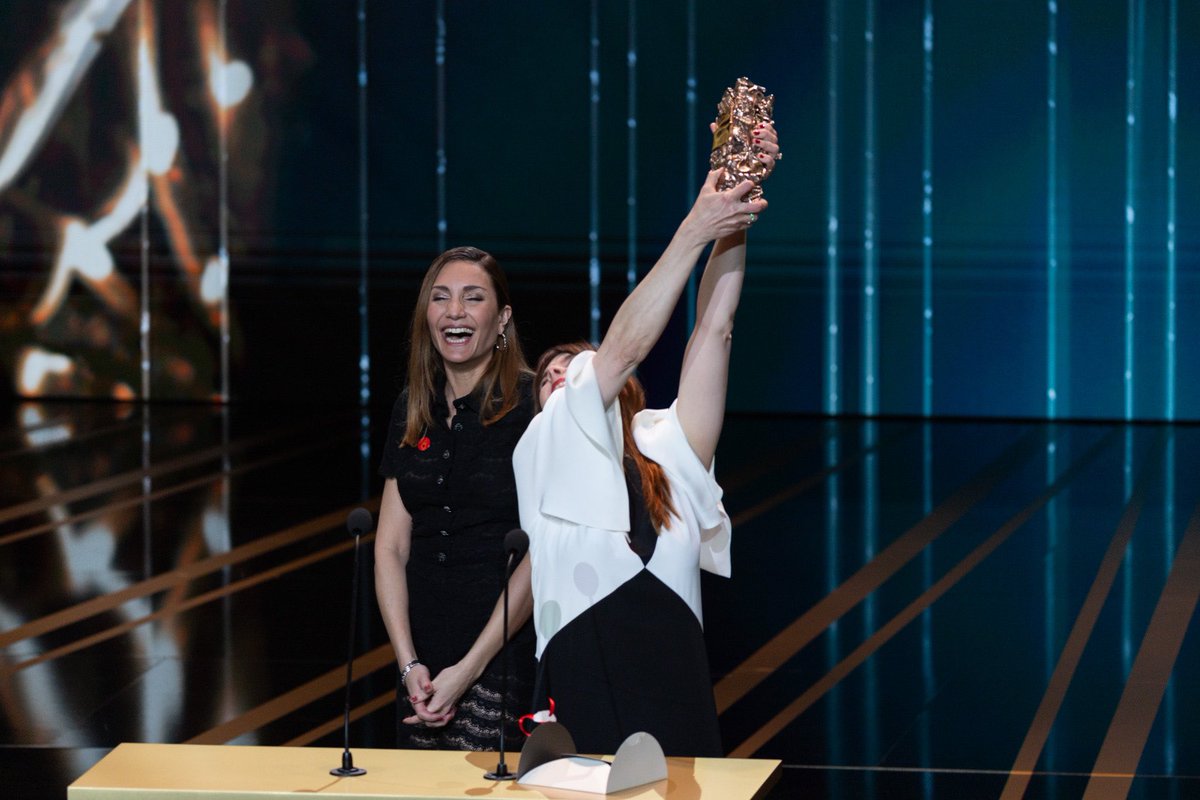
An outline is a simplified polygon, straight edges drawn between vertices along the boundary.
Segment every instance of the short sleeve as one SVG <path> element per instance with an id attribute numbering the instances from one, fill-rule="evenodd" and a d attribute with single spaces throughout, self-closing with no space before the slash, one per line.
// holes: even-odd
<path id="1" fill-rule="evenodd" d="M 407 400 L 408 396 L 406 388 L 398 397 L 394 404 L 386 436 L 383 442 L 383 449 L 377 474 L 385 478 L 395 478 L 401 473 L 401 447 L 407 423 Z"/>
<path id="2" fill-rule="evenodd" d="M 642 410 L 633 419 L 633 435 L 640 451 L 646 456 L 661 465 L 670 480 L 676 501 L 688 503 L 700 528 L 700 565 L 703 570 L 727 577 L 731 574 L 731 524 L 722 503 L 723 491 L 715 478 L 714 466 L 706 469 L 690 446 L 677 416 L 676 402 L 667 410 Z"/>
<path id="3" fill-rule="evenodd" d="M 527 442 L 521 442 L 518 471 L 532 470 L 531 480 L 521 485 L 522 490 L 527 486 L 537 494 L 532 501 L 539 513 L 596 529 L 627 532 L 630 525 L 627 491 L 622 466 L 623 449 L 619 408 L 616 402 L 604 407 L 592 362 L 594 352 L 588 351 L 573 357 L 568 369 L 564 388 L 553 393 L 526 433 Z"/>

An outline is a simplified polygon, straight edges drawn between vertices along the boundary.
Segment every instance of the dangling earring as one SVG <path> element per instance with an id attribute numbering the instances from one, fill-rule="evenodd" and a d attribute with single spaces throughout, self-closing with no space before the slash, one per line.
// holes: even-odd
<path id="1" fill-rule="evenodd" d="M 508 350 L 508 341 L 506 333 L 502 332 L 500 334 L 500 340 L 495 346 L 495 350 L 503 352 Z"/>

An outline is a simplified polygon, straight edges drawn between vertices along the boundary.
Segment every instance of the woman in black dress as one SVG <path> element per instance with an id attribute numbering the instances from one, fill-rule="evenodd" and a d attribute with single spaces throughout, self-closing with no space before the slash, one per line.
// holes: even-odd
<path id="1" fill-rule="evenodd" d="M 721 173 L 713 172 L 661 258 L 619 308 L 598 350 L 585 343 L 552 348 L 539 359 L 536 382 L 540 409 L 513 454 L 523 527 L 529 534 L 539 665 L 536 707 L 551 707 L 581 753 L 614 753 L 628 736 L 641 730 L 654 735 L 667 755 L 719 757 L 723 754 L 703 636 L 699 570 L 730 575 L 730 525 L 714 475 L 713 460 L 723 418 L 732 325 L 745 269 L 746 230 L 766 207 L 766 201 L 741 202 L 752 185 L 748 180 L 726 192 L 715 189 Z M 644 409 L 644 396 L 633 373 L 661 335 L 700 253 L 713 240 L 713 248 L 700 284 L 696 324 L 684 354 L 677 400 L 667 410 Z M 767 124 L 761 134 L 763 161 L 772 168 L 778 149 L 773 128 Z"/>
<path id="2" fill-rule="evenodd" d="M 376 595 L 398 661 L 398 743 L 403 747 L 472 750 L 495 749 L 499 734 L 502 680 L 502 589 L 505 535 L 519 524 L 511 455 L 532 414 L 531 377 L 515 330 L 506 278 L 493 257 L 475 247 L 448 249 L 433 262 L 423 279 L 412 321 L 407 386 L 395 403 L 380 469 L 385 481 L 375 545 Z M 509 629 L 513 633 L 506 735 L 517 736 L 512 719 L 528 707 L 533 663 L 528 560 L 519 565 L 510 583 Z"/>

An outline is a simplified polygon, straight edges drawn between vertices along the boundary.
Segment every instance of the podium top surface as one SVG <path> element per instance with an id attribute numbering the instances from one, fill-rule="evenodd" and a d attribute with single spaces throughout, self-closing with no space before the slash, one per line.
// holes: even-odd
<path id="1" fill-rule="evenodd" d="M 412 800 L 489 797 L 498 800 L 546 799 L 551 800 L 595 800 L 605 795 L 521 786 L 512 781 L 488 781 L 483 774 L 496 768 L 498 758 L 495 752 L 479 752 L 352 749 L 354 765 L 368 770 L 364 776 L 341 778 L 330 775 L 330 769 L 341 766 L 341 748 L 122 743 L 68 788 L 68 800 L 111 800 L 138 797 L 172 800 L 264 798 L 315 794 L 325 798 L 385 797 Z M 668 758 L 668 779 L 607 796 L 624 800 L 754 800 L 772 782 L 780 767 L 779 760 L 750 759 Z M 508 768 L 516 773 L 520 756 L 514 753 L 505 757 Z"/>

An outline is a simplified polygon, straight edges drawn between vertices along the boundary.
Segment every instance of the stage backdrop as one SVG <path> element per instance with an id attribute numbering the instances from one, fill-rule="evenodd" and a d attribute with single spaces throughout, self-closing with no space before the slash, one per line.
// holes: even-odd
<path id="1" fill-rule="evenodd" d="M 636 277 L 645 273 L 688 207 L 706 170 L 707 126 L 723 88 L 743 74 L 775 93 L 785 159 L 766 187 L 771 207 L 752 231 L 750 274 L 735 337 L 730 409 L 742 411 L 1162 419 L 1200 419 L 1200 362 L 1189 350 L 1200 334 L 1200 83 L 1200 7 L 1174 0 L 1016 0 L 1004 3 L 857 0 L 772 4 L 753 11 L 715 0 L 592 2 L 135 0 L 8 1 L 0 7 L 0 376 L 9 395 L 336 403 L 387 402 L 396 392 L 416 283 L 441 248 L 471 242 L 495 253 L 510 273 L 523 340 L 532 353 L 557 340 L 597 336 Z M 653 399 L 667 399 L 692 310 L 686 298 L 647 372 Z"/>

